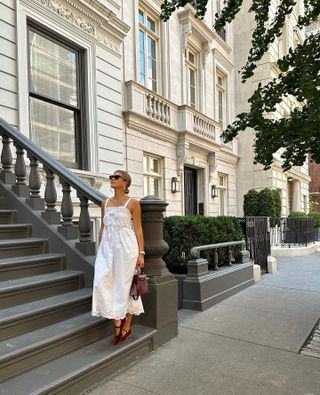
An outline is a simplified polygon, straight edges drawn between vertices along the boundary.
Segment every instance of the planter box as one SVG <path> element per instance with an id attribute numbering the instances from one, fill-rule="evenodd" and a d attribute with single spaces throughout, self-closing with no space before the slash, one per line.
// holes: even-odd
<path id="1" fill-rule="evenodd" d="M 179 298 L 178 303 L 179 309 L 188 309 L 202 311 L 207 309 L 219 302 L 254 284 L 253 269 L 253 263 L 249 262 L 238 264 L 234 264 L 230 267 L 225 267 L 221 268 L 217 271 L 205 271 L 206 260 L 198 259 L 198 260 L 193 261 L 195 266 L 199 268 L 199 273 L 188 273 L 188 275 L 176 274 L 175 276 L 178 281 L 178 292 Z"/>

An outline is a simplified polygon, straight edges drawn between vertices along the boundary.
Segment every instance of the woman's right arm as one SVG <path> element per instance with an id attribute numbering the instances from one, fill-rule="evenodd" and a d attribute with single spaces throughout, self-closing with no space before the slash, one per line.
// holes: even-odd
<path id="1" fill-rule="evenodd" d="M 98 239 L 100 243 L 102 236 L 104 228 L 104 223 L 103 221 L 104 217 L 104 213 L 105 205 L 106 201 L 104 199 L 101 203 L 101 224 L 100 229 L 98 233 Z"/>

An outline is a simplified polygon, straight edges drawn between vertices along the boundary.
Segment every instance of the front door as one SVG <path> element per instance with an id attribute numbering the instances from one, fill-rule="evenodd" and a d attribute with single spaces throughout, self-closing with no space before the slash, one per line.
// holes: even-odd
<path id="1" fill-rule="evenodd" d="M 198 214 L 197 209 L 197 172 L 196 170 L 191 168 L 185 167 L 184 172 L 184 188 L 185 210 L 185 215 L 194 215 Z"/>

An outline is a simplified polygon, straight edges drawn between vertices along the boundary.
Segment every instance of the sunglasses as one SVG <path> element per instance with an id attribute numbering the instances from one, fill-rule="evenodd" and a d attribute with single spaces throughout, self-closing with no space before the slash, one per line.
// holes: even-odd
<path id="1" fill-rule="evenodd" d="M 120 175 L 110 175 L 109 178 L 111 180 L 119 180 L 120 178 L 124 180 L 125 182 L 125 179 Z"/>

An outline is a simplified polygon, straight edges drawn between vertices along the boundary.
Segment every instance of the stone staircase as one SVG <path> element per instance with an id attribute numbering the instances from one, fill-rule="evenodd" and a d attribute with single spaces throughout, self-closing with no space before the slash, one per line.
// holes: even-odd
<path id="1" fill-rule="evenodd" d="M 133 335 L 128 341 L 115 347 L 111 344 L 112 324 L 109 320 L 93 318 L 90 313 L 91 305 L 91 288 L 84 288 L 84 275 L 81 271 L 67 269 L 68 254 L 56 252 L 54 240 L 41 230 L 43 237 L 39 237 L 39 230 L 35 233 L 35 223 L 22 223 L 21 207 L 25 199 L 21 197 L 13 197 L 10 187 L 0 183 L 0 362 L 0 393 L 16 395 L 39 394 L 80 394 L 102 379 L 122 368 L 139 356 L 146 354 L 153 349 L 153 337 L 155 330 L 138 325 L 134 326 Z M 19 209 L 11 209 L 13 199 L 17 201 Z M 8 192 L 10 196 L 8 205 Z"/>

